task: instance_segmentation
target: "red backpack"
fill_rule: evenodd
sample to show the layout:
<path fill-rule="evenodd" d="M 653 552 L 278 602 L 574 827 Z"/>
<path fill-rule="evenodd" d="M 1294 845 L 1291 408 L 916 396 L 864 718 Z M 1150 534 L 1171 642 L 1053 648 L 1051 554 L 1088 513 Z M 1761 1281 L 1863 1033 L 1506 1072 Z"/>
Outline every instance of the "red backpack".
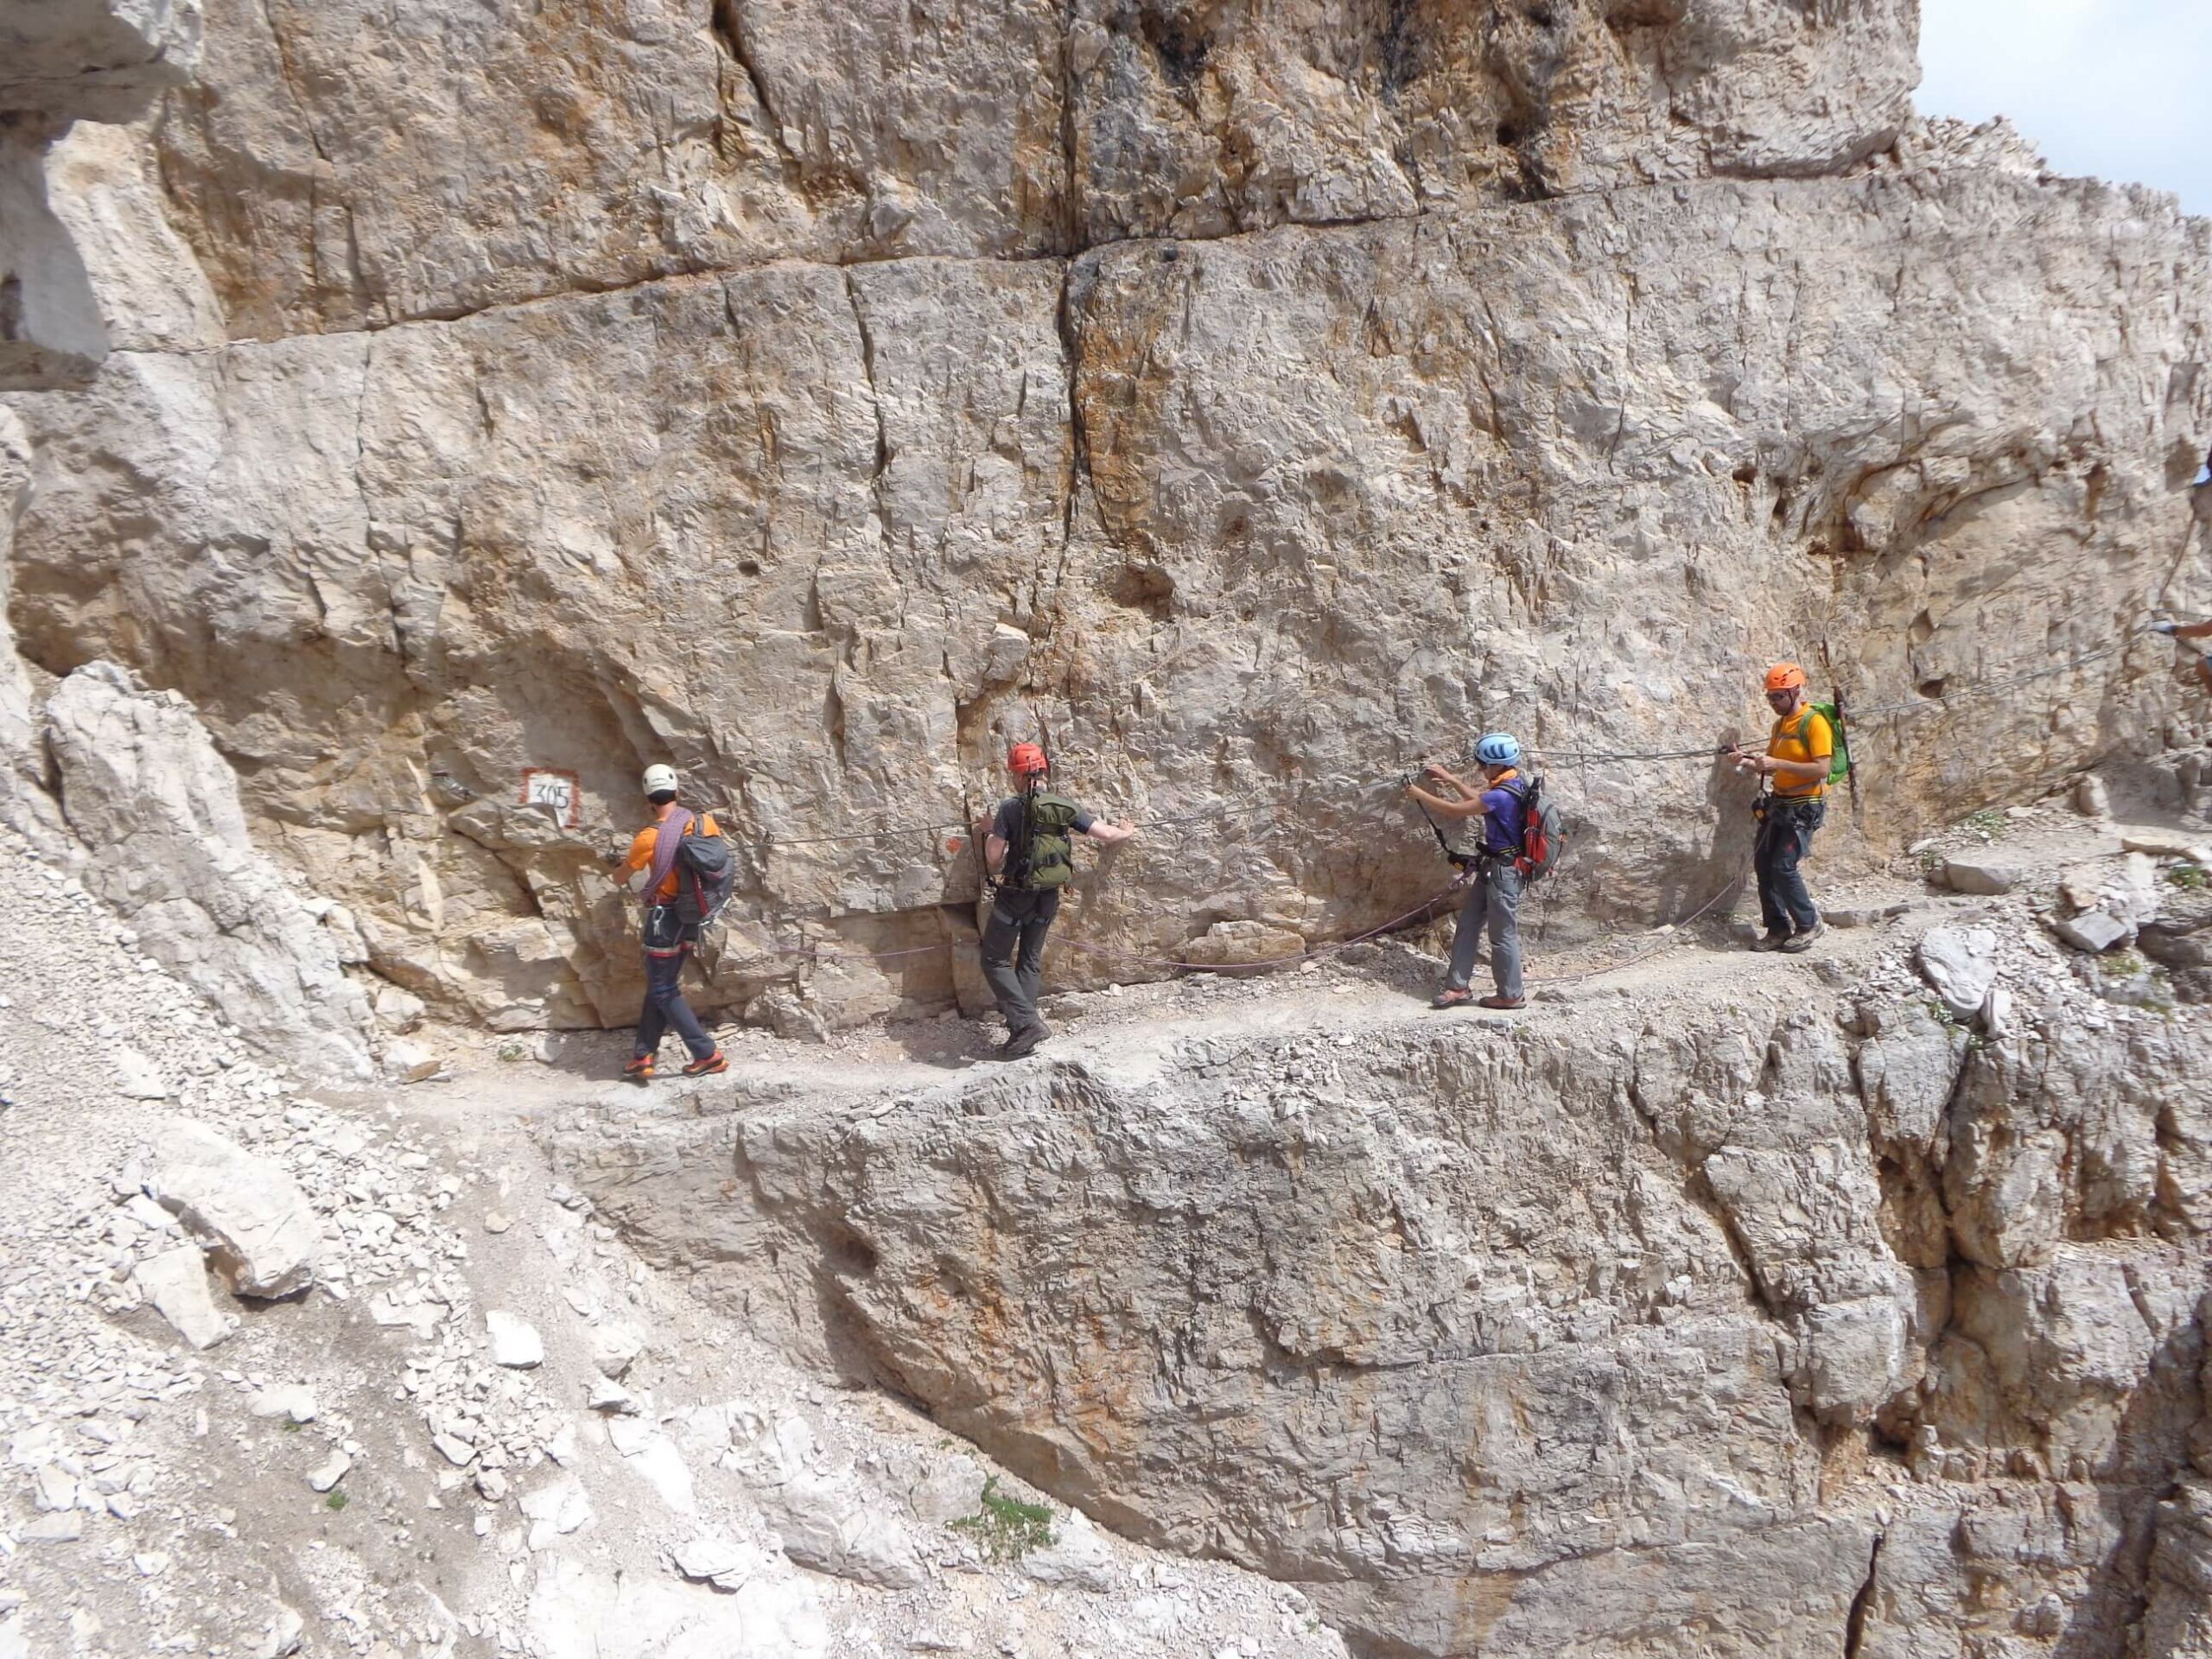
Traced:
<path fill-rule="evenodd" d="M 1545 791 L 1541 776 L 1532 776 L 1524 780 L 1516 779 L 1503 785 L 1521 801 L 1524 809 L 1520 851 L 1514 860 L 1514 868 L 1527 881 L 1534 882 L 1550 872 L 1556 865 L 1566 836 L 1562 814 Z"/>

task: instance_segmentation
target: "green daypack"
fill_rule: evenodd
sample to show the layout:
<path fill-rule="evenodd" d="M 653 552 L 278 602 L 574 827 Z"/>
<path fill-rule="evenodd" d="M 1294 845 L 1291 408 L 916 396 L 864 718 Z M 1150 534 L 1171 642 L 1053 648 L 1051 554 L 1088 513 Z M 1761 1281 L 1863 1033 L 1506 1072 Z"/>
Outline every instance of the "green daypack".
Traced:
<path fill-rule="evenodd" d="M 1806 712 L 1820 714 L 1830 725 L 1834 746 L 1830 772 L 1826 784 L 1832 785 L 1843 780 L 1850 774 L 1852 766 L 1842 715 L 1837 705 L 1832 702 L 1808 702 Z M 1804 728 L 1802 714 L 1796 736 L 1802 742 Z"/>
<path fill-rule="evenodd" d="M 1023 809 L 1020 836 L 1010 848 L 1007 862 L 1005 885 L 1026 890 L 1058 889 L 1073 879 L 1072 842 L 1073 824 L 1082 810 L 1074 802 L 1048 791 L 1036 791 L 1019 797 Z"/>

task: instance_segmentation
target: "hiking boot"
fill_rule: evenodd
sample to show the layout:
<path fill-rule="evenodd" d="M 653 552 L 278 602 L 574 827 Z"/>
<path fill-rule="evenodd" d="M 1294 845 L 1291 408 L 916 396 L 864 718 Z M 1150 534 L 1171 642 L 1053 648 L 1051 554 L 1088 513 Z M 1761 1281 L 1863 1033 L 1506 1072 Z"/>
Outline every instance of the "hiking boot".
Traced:
<path fill-rule="evenodd" d="M 692 1060 L 682 1068 L 682 1074 L 686 1077 L 696 1077 L 725 1072 L 728 1069 L 728 1061 L 722 1052 L 718 1048 L 709 1056 Z"/>
<path fill-rule="evenodd" d="M 1439 992 L 1432 1001 L 1431 1007 L 1440 1010 L 1469 1006 L 1474 1002 L 1474 994 L 1468 988 L 1447 988 Z"/>
<path fill-rule="evenodd" d="M 623 1067 L 621 1074 L 625 1078 L 640 1083 L 648 1083 L 654 1078 L 657 1057 L 651 1055 L 633 1056 Z"/>
<path fill-rule="evenodd" d="M 1505 1011 L 1518 1010 L 1526 1007 L 1526 997 L 1511 997 L 1502 995 L 1485 995 L 1479 1000 L 1476 1006 L 1486 1009 Z"/>
<path fill-rule="evenodd" d="M 1012 1034 L 997 1052 L 998 1058 L 1007 1060 L 1017 1059 L 1030 1055 L 1051 1034 L 1047 1027 L 1040 1022 Z"/>
<path fill-rule="evenodd" d="M 1827 931 L 1825 922 L 1817 919 L 1811 928 L 1797 931 L 1777 948 L 1784 953 L 1797 954 L 1808 950 L 1813 942 Z"/>
<path fill-rule="evenodd" d="M 1770 930 L 1751 941 L 1749 947 L 1752 951 L 1772 952 L 1787 949 L 1792 936 L 1790 932 Z"/>

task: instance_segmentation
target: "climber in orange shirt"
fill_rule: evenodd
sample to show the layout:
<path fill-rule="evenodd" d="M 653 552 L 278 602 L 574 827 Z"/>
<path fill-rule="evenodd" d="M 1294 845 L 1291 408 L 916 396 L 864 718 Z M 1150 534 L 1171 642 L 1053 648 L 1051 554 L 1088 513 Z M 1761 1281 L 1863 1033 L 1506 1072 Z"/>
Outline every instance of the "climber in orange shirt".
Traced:
<path fill-rule="evenodd" d="M 642 786 L 655 811 L 655 821 L 637 833 L 620 867 L 633 890 L 645 893 L 644 943 L 647 987 L 638 1026 L 632 1057 L 624 1068 L 624 1075 L 643 1084 L 653 1078 L 658 1047 L 669 1027 L 674 1027 L 692 1056 L 682 1071 L 688 1077 L 727 1071 L 728 1061 L 683 996 L 680 982 L 683 964 L 697 944 L 704 921 L 695 902 L 688 911 L 683 904 L 685 876 L 678 858 L 683 839 L 694 834 L 719 841 L 721 832 L 710 813 L 693 814 L 677 802 L 678 779 L 672 766 L 658 763 L 645 769 Z"/>

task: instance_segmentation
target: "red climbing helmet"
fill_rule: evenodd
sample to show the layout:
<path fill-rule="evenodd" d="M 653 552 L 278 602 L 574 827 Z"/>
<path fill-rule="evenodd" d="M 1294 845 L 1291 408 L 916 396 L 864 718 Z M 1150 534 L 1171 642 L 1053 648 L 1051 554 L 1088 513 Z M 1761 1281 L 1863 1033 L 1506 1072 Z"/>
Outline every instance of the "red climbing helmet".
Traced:
<path fill-rule="evenodd" d="M 1026 742 L 1014 746 L 1008 753 L 1007 763 L 1009 770 L 1017 777 L 1027 777 L 1046 772 L 1050 766 L 1043 747 L 1034 743 Z"/>

